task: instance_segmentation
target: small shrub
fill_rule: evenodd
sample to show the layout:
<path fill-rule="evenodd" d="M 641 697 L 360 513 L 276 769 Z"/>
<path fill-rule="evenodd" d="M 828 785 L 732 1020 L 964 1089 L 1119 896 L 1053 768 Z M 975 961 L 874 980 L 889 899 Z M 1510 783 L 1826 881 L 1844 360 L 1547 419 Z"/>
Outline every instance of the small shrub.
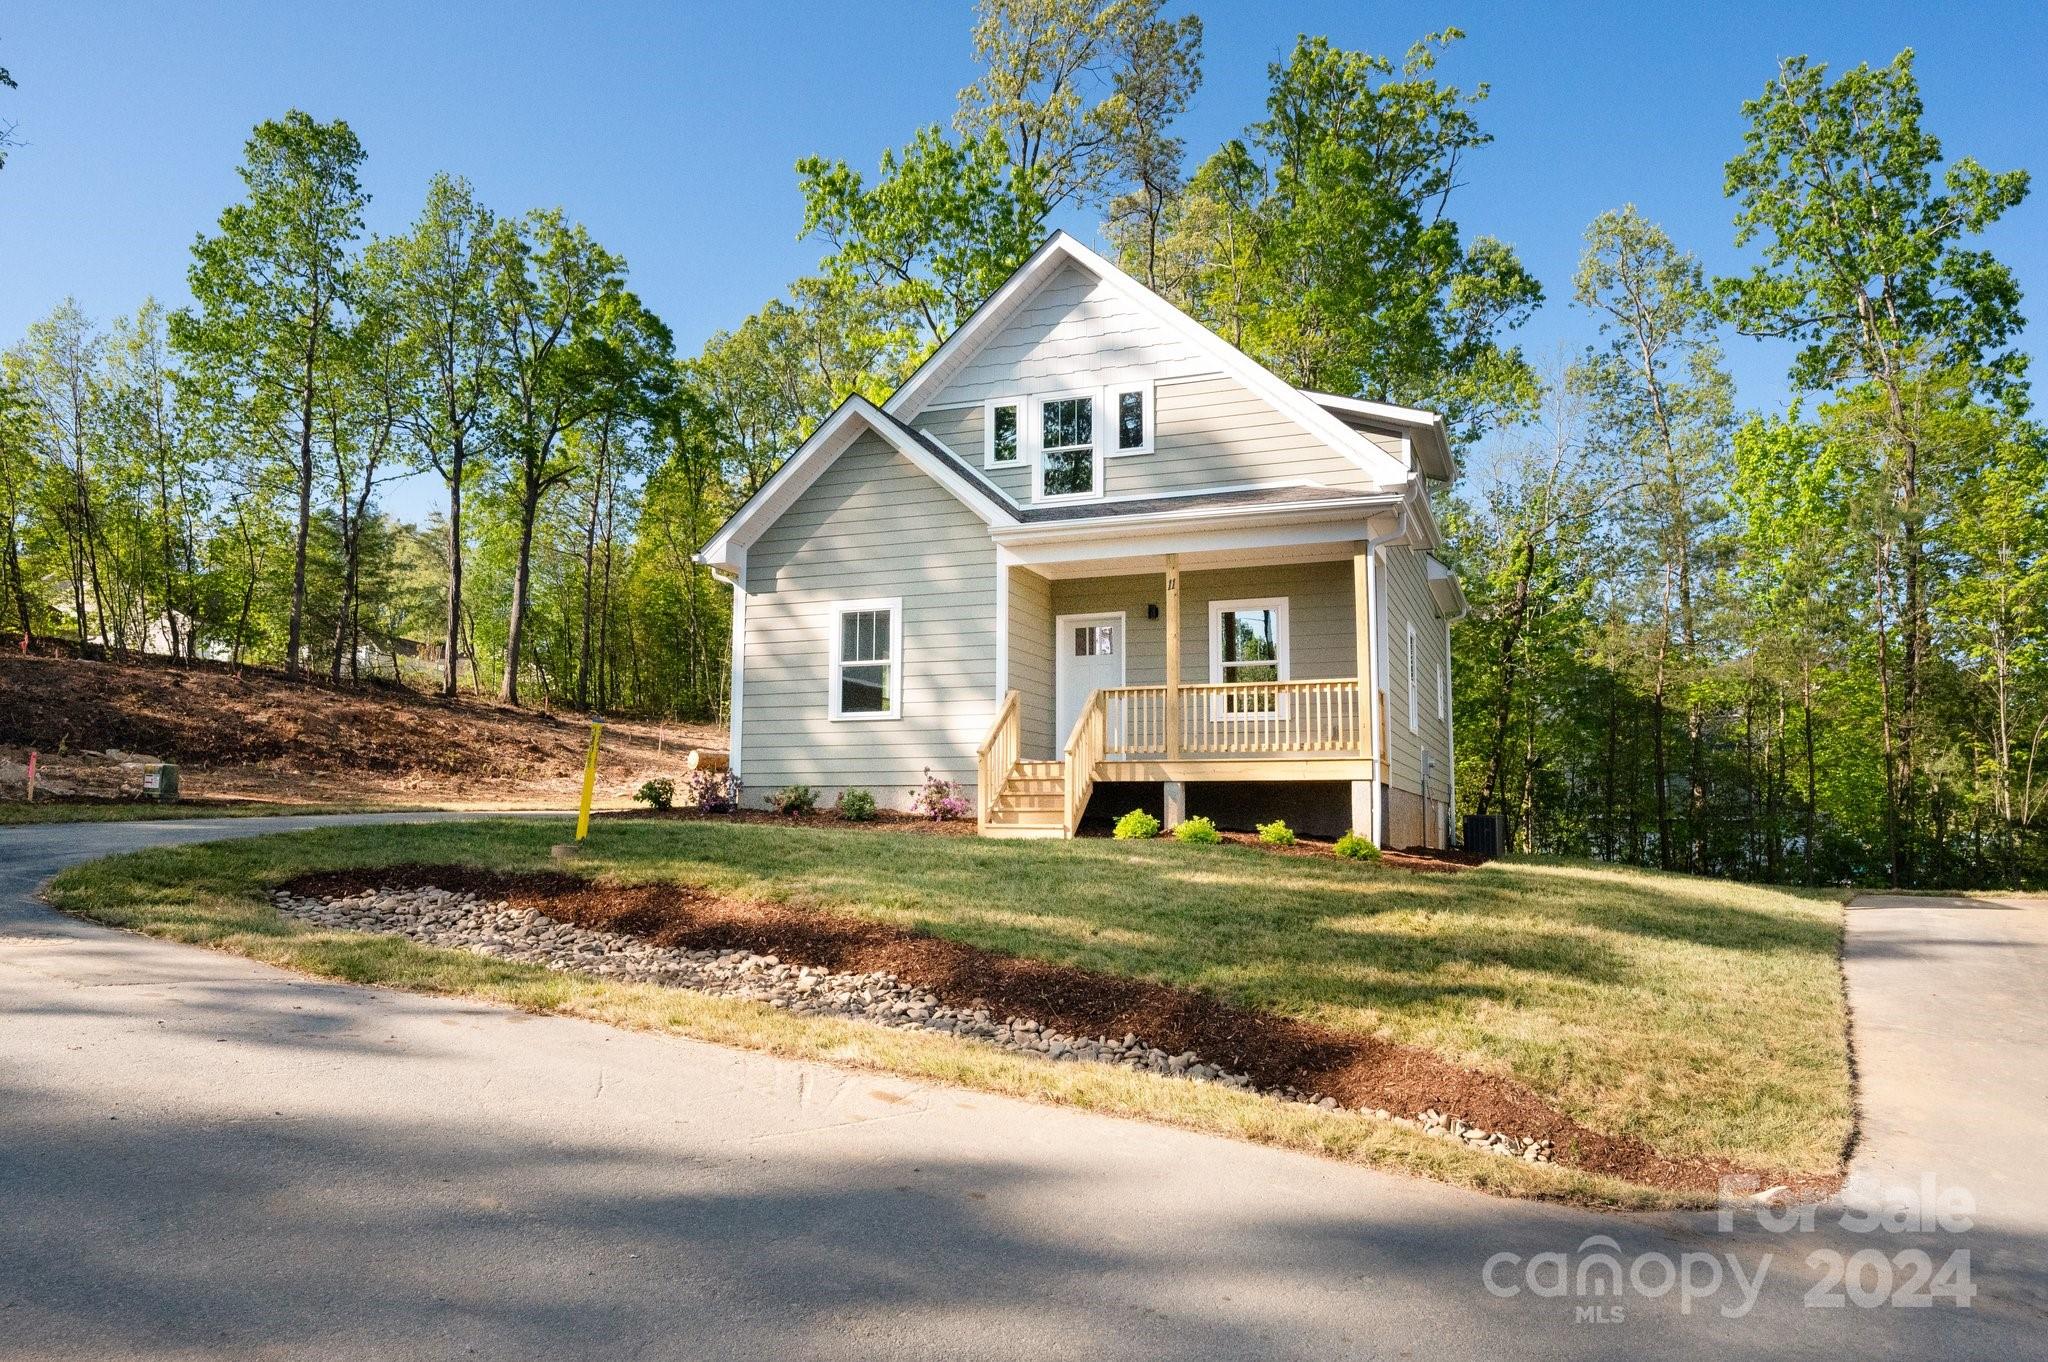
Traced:
<path fill-rule="evenodd" d="M 1223 839 L 1212 820 L 1202 815 L 1185 820 L 1173 829 L 1172 837 L 1184 843 L 1206 845 L 1220 843 Z"/>
<path fill-rule="evenodd" d="M 1114 838 L 1121 840 L 1144 840 L 1156 838 L 1163 828 L 1160 820 L 1142 809 L 1134 809 L 1118 819 L 1113 832 Z"/>
<path fill-rule="evenodd" d="M 644 782 L 632 798 L 637 802 L 644 803 L 654 810 L 668 810 L 673 806 L 676 790 L 674 782 L 669 777 L 655 777 Z"/>
<path fill-rule="evenodd" d="M 786 816 L 796 816 L 810 814 L 816 810 L 817 792 L 807 785 L 798 784 L 782 788 L 769 797 L 770 806 L 776 811 Z"/>
<path fill-rule="evenodd" d="M 709 771 L 699 769 L 690 772 L 684 777 L 680 792 L 683 806 L 703 814 L 720 814 L 733 812 L 738 806 L 740 786 L 730 771 Z"/>
<path fill-rule="evenodd" d="M 1380 849 L 1369 840 L 1355 832 L 1347 832 L 1335 844 L 1333 851 L 1340 857 L 1363 861 L 1378 861 L 1381 855 Z"/>
<path fill-rule="evenodd" d="M 974 809 L 972 801 L 963 794 L 958 783 L 936 777 L 928 766 L 924 772 L 924 784 L 911 791 L 911 806 L 914 811 L 935 821 L 947 821 L 972 816 Z"/>
<path fill-rule="evenodd" d="M 871 792 L 863 788 L 847 788 L 841 792 L 836 807 L 837 816 L 845 821 L 860 822 L 872 821 L 876 815 L 876 800 Z"/>
<path fill-rule="evenodd" d="M 1261 843 L 1276 846 L 1293 846 L 1297 840 L 1296 835 L 1283 820 L 1277 820 L 1257 826 L 1258 839 Z"/>

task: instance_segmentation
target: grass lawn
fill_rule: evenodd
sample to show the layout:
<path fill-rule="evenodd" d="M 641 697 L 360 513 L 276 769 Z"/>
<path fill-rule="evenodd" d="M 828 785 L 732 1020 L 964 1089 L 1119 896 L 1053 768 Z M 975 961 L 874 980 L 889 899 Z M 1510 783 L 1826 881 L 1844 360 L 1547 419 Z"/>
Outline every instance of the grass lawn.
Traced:
<path fill-rule="evenodd" d="M 1460 874 L 1424 874 L 1239 848 L 1107 842 L 1022 842 L 739 824 L 612 822 L 596 826 L 575 871 L 627 881 L 682 881 L 736 897 L 834 908 L 1000 950 L 1203 989 L 1236 1003 L 1424 1046 L 1460 1064 L 1513 1076 L 1588 1127 L 1641 1138 L 1665 1152 L 1822 1175 L 1837 1170 L 1852 1119 L 1839 958 L 1840 897 L 1577 864 L 1514 861 Z M 466 862 L 502 869 L 543 868 L 561 825 L 531 821 L 335 829 L 140 853 L 66 871 L 52 892 L 61 907 L 156 934 L 216 945 L 332 977 L 486 996 L 768 1048 L 1180 1122 L 1507 1191 L 1627 1205 L 1673 1204 L 1673 1195 L 1476 1153 L 1345 1113 L 1331 1114 L 1091 1065 L 1048 1066 L 951 1040 L 776 1013 L 763 1006 L 567 976 L 389 939 L 323 932 L 279 919 L 260 895 L 301 871 L 406 862 Z"/>

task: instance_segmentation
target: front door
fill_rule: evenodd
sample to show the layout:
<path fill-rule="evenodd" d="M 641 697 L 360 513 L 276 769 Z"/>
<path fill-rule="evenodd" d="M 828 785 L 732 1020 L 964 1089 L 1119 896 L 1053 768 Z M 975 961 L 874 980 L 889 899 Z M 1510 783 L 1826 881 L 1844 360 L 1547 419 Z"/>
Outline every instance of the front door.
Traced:
<path fill-rule="evenodd" d="M 1116 613 L 1059 616 L 1056 621 L 1056 752 L 1062 750 L 1084 706 L 1095 690 L 1124 685 L 1124 614 Z"/>

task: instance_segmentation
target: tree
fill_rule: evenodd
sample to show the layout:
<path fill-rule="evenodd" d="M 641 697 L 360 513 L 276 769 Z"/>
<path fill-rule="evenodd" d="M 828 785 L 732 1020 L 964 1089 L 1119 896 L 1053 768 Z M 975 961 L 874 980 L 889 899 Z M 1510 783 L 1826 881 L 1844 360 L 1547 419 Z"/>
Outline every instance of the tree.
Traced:
<path fill-rule="evenodd" d="M 357 177 L 365 152 L 346 122 L 321 123 L 294 109 L 282 119 L 259 123 L 247 144 L 241 174 L 248 196 L 222 212 L 217 235 L 197 239 L 188 278 L 197 309 L 173 317 L 172 337 L 205 395 L 210 417 L 233 429 L 251 449 L 288 462 L 294 471 L 298 504 L 285 667 L 293 674 L 301 667 L 307 555 L 319 440 L 320 408 L 331 377 L 329 358 L 337 333 L 345 330 L 353 288 L 351 255 L 368 198 Z"/>
<path fill-rule="evenodd" d="M 1033 185 L 1047 214 L 1070 202 L 1107 204 L 1120 184 L 1167 189 L 1178 168 L 1179 146 L 1166 132 L 1173 119 L 1186 108 L 1200 80 L 1201 22 L 1192 14 L 1173 21 L 1160 17 L 1164 0 L 980 0 L 973 49 L 986 68 L 980 79 L 960 92 L 956 129 L 969 144 L 997 138 L 1020 179 Z"/>
<path fill-rule="evenodd" d="M 501 431 L 506 489 L 516 520 L 516 542 L 500 699 L 517 703 L 522 639 L 528 603 L 535 524 L 545 497 L 574 473 L 577 464 L 563 455 L 562 436 L 598 410 L 602 400 L 595 378 L 597 357 L 590 334 L 606 303 L 622 289 L 624 262 L 598 245 L 581 225 L 571 225 L 559 210 L 544 210 L 499 226 L 506 263 L 496 277 L 492 308 L 503 379 Z"/>
<path fill-rule="evenodd" d="M 0 122 L 0 168 L 4 168 L 9 150 L 19 143 L 15 135 L 15 125 L 10 122 Z M 0 88 L 14 89 L 18 88 L 17 83 L 5 67 L 0 67 Z"/>
<path fill-rule="evenodd" d="M 1286 62 L 1271 65 L 1267 117 L 1212 156 L 1170 208 L 1154 271 L 1174 300 L 1298 386 L 1434 408 L 1466 437 L 1532 409 L 1538 388 L 1524 356 L 1501 339 L 1541 302 L 1541 288 L 1507 245 L 1483 235 L 1466 244 L 1447 211 L 1466 155 L 1491 141 L 1473 112 L 1488 94 L 1483 84 L 1470 97 L 1433 76 L 1439 54 L 1461 34 L 1451 29 L 1412 47 L 1398 69 L 1385 57 L 1335 48 L 1324 38 L 1302 38 Z M 1144 265 L 1126 246 L 1126 264 Z"/>
<path fill-rule="evenodd" d="M 1141 276 L 1149 287 L 1160 289 L 1161 238 L 1168 205 L 1182 188 L 1183 140 L 1171 133 L 1172 124 L 1187 108 L 1200 81 L 1202 28 L 1192 14 L 1175 23 L 1157 21 L 1118 27 L 1113 40 L 1117 55 L 1112 97 L 1101 109 L 1112 155 L 1110 181 L 1127 187 L 1109 201 L 1106 228 L 1120 255 L 1143 261 Z"/>
<path fill-rule="evenodd" d="M 126 475 L 139 494 L 139 541 L 130 570 L 144 599 L 153 594 L 164 626 L 164 639 L 170 656 L 196 656 L 199 614 L 197 544 L 198 526 L 207 508 L 205 481 L 200 456 L 187 432 L 168 335 L 168 311 L 154 299 L 147 299 L 132 319 L 117 320 L 109 349 L 109 388 L 114 428 L 112 452 L 127 463 Z"/>
<path fill-rule="evenodd" d="M 1655 619 L 1649 664 L 1660 865 L 1675 865 L 1664 737 L 1667 696 L 1675 678 L 1683 699 L 1688 747 L 1688 868 L 1702 867 L 1706 789 L 1706 722 L 1699 688 L 1702 659 L 1702 579 L 1711 580 L 1726 515 L 1727 443 L 1733 424 L 1733 385 L 1720 366 L 1709 296 L 1698 261 L 1675 248 L 1667 235 L 1631 207 L 1603 214 L 1590 226 L 1575 283 L 1576 300 L 1597 315 L 1607 346 L 1591 351 L 1572 376 L 1591 402 L 1594 437 L 1630 478 L 1628 541 L 1638 548 L 1635 580 L 1647 583 Z"/>
<path fill-rule="evenodd" d="M 878 306 L 876 348 L 904 350 L 917 360 L 939 344 L 1027 258 L 1038 242 L 1047 208 L 1031 168 L 1013 165 L 996 131 L 956 144 L 933 126 L 922 129 L 903 151 L 886 151 L 873 185 L 842 162 L 809 157 L 797 164 L 806 205 L 802 235 L 818 235 L 832 247 L 820 270 L 834 291 L 845 296 L 865 291 Z"/>
<path fill-rule="evenodd" d="M 446 607 L 441 693 L 453 696 L 457 687 L 463 600 L 464 492 L 477 460 L 490 458 L 494 400 L 500 388 L 500 349 L 493 327 L 492 301 L 499 271 L 506 266 L 503 235 L 466 180 L 442 174 L 432 178 L 422 213 L 406 236 L 376 243 L 369 253 L 374 271 L 387 279 L 404 346 L 415 358 L 417 381 L 403 417 L 415 448 L 447 488 L 449 509 L 445 521 Z"/>
<path fill-rule="evenodd" d="M 12 383 L 24 394 L 33 414 L 33 437 L 41 449 L 43 466 L 55 477 L 48 499 L 64 541 L 76 639 L 82 650 L 91 638 L 111 648 L 122 638 L 120 613 L 107 614 L 108 589 L 102 571 L 103 549 L 99 464 L 105 445 L 108 404 L 104 338 L 72 299 L 66 299 L 46 318 L 31 325 L 24 343 L 12 356 Z"/>
<path fill-rule="evenodd" d="M 1930 644 L 1920 408 L 1911 397 L 1918 373 L 1968 371 L 1977 390 L 1994 395 L 2018 381 L 2024 361 L 2007 347 L 2021 325 L 2018 284 L 2006 266 L 1968 242 L 2024 199 L 2030 182 L 2024 171 L 1993 173 L 1968 156 L 1948 164 L 1934 183 L 1944 155 L 1940 142 L 1921 127 L 1921 103 L 1909 49 L 1882 70 L 1861 65 L 1830 82 L 1826 66 L 1790 58 L 1761 96 L 1745 103 L 1745 151 L 1726 165 L 1726 192 L 1738 201 L 1736 244 L 1758 244 L 1763 260 L 1748 274 L 1718 282 L 1726 314 L 1746 333 L 1798 342 L 1792 376 L 1804 389 L 1824 391 L 1868 383 L 1879 401 L 1870 452 L 1884 466 L 1899 527 L 1897 550 L 1901 578 L 1899 686 L 1885 686 L 1884 708 L 1895 883 L 1913 880 L 1913 825 L 1919 786 L 1916 751 L 1925 665 Z M 1886 634 L 1885 676 L 1892 671 Z"/>

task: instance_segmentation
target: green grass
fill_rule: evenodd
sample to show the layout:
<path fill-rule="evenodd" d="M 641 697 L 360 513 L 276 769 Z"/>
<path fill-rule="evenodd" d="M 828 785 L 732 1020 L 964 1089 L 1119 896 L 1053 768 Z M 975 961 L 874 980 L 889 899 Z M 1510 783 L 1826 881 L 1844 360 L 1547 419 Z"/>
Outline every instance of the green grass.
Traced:
<path fill-rule="evenodd" d="M 1580 864 L 1515 861 L 1453 876 L 1175 842 L 1023 842 L 738 824 L 615 822 L 595 827 L 576 871 L 631 881 L 682 881 L 736 896 L 828 907 L 1019 954 L 1202 988 L 1238 1003 L 1428 1047 L 1456 1062 L 1515 1076 L 1588 1126 L 1643 1138 L 1665 1151 L 1814 1174 L 1837 1170 L 1852 1119 L 1839 963 L 1840 898 Z M 1181 1083 L 998 1056 L 953 1040 L 787 1017 L 758 1006 L 583 980 L 396 941 L 313 931 L 279 919 L 259 897 L 265 888 L 305 870 L 416 861 L 541 868 L 562 829 L 551 824 L 491 822 L 339 829 L 147 852 L 72 869 L 53 888 L 59 905 L 126 927 L 227 948 L 337 978 L 484 996 L 741 1043 L 1181 1122 L 1503 1190 L 1620 1204 L 1669 1204 L 1671 1197 L 1461 1150 L 1350 1115 L 1320 1116 Z"/>

